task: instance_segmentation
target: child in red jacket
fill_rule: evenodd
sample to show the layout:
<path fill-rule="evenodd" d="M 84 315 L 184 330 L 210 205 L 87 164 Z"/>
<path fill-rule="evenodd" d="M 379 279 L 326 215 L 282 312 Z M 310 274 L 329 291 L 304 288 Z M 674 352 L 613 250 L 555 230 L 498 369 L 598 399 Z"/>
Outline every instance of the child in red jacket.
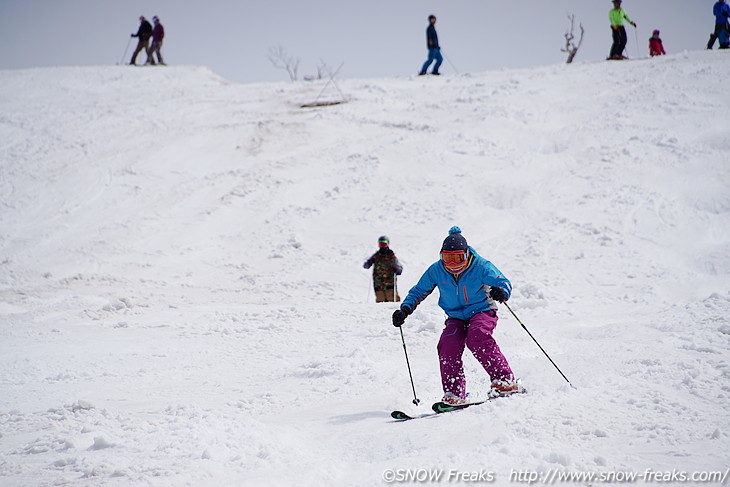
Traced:
<path fill-rule="evenodd" d="M 652 36 L 649 40 L 650 56 L 655 56 L 662 55 L 666 54 L 663 45 L 661 38 L 659 37 L 660 31 L 655 29 Z"/>

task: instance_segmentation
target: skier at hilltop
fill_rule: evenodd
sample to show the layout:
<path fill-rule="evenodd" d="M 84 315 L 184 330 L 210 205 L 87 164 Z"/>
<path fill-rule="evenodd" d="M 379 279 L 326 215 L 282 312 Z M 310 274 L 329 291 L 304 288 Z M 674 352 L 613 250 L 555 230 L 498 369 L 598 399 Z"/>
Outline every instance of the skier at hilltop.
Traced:
<path fill-rule="evenodd" d="M 389 238 L 386 236 L 381 236 L 378 241 L 379 250 L 368 259 L 363 265 L 366 270 L 373 266 L 373 284 L 377 303 L 384 302 L 396 302 L 400 301 L 400 297 L 397 292 L 396 279 L 395 275 L 401 275 L 403 268 L 395 254 L 389 247 Z"/>
<path fill-rule="evenodd" d="M 730 6 L 724 2 L 726 0 L 718 0 L 713 7 L 713 13 L 715 17 L 715 29 L 713 33 L 711 33 L 709 41 L 707 45 L 707 49 L 712 49 L 716 40 L 720 39 L 720 48 L 723 49 L 723 40 L 726 40 L 730 31 Z"/>
<path fill-rule="evenodd" d="M 621 0 L 613 0 L 613 4 L 614 8 L 609 12 L 609 17 L 611 24 L 613 42 L 610 53 L 609 59 L 616 60 L 627 59 L 627 57 L 623 55 L 627 42 L 627 36 L 625 28 L 623 24 L 624 19 L 636 28 L 636 23 L 632 21 L 621 7 Z"/>
<path fill-rule="evenodd" d="M 435 28 L 436 18 L 433 14 L 428 17 L 429 25 L 426 32 L 427 36 L 428 59 L 423 65 L 418 75 L 423 75 L 427 74 L 427 69 L 435 59 L 436 62 L 431 73 L 433 75 L 440 75 L 439 69 L 443 61 L 443 58 L 440 51 L 440 47 L 437 33 Z"/>
<path fill-rule="evenodd" d="M 138 44 L 134 52 L 130 61 L 130 65 L 135 65 L 137 55 L 144 49 L 147 54 L 148 60 L 147 58 L 148 63 L 150 54 L 149 49 L 149 40 L 152 33 L 152 25 L 146 20 L 144 16 L 139 16 L 140 25 L 136 34 L 131 34 L 131 37 L 138 37 Z"/>
<path fill-rule="evenodd" d="M 660 32 L 659 30 L 654 30 L 652 36 L 649 40 L 649 44 L 650 56 L 654 56 L 665 55 L 666 53 L 664 49 L 662 41 L 659 36 Z"/>
<path fill-rule="evenodd" d="M 437 347 L 439 356 L 442 386 L 444 393 L 443 402 L 453 405 L 466 404 L 466 385 L 462 357 L 466 345 L 489 375 L 491 380 L 490 395 L 495 396 L 525 391 L 515 379 L 509 364 L 492 336 L 498 320 L 496 303 L 508 301 L 512 289 L 511 284 L 492 263 L 478 255 L 462 235 L 459 227 L 452 227 L 442 245 L 439 260 L 429 267 L 392 316 L 393 325 L 399 327 L 404 324 L 405 320 L 437 286 L 440 294 L 439 305 L 448 316 Z"/>
<path fill-rule="evenodd" d="M 153 16 L 154 27 L 152 31 L 152 43 L 149 52 L 149 56 L 146 64 L 156 65 L 155 64 L 165 65 L 160 52 L 165 34 L 164 29 L 157 16 Z M 157 55 L 157 62 L 155 62 L 155 52 Z"/>

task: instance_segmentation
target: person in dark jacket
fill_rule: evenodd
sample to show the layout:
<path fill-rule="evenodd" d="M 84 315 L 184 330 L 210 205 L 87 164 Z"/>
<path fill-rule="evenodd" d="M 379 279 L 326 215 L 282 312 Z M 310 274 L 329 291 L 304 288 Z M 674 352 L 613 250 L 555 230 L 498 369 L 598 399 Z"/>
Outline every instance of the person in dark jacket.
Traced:
<path fill-rule="evenodd" d="M 164 28 L 160 22 L 158 17 L 154 15 L 153 20 L 154 26 L 152 32 L 152 41 L 149 52 L 149 57 L 147 63 L 154 65 L 156 64 L 165 65 L 160 52 L 162 45 L 165 32 L 164 33 Z M 157 55 L 157 62 L 155 62 L 155 52 Z"/>
<path fill-rule="evenodd" d="M 431 74 L 435 75 L 439 75 L 439 69 L 443 61 L 443 58 L 440 51 L 440 47 L 437 33 L 435 28 L 436 18 L 434 15 L 429 15 L 429 25 L 426 32 L 427 36 L 428 59 L 423 65 L 418 75 L 426 75 L 429 67 L 434 60 L 436 61 Z"/>
<path fill-rule="evenodd" d="M 131 37 L 138 37 L 138 44 L 134 52 L 130 61 L 130 65 L 135 65 L 137 55 L 144 49 L 147 55 L 149 62 L 149 40 L 152 33 L 152 25 L 146 20 L 144 16 L 139 16 L 140 24 L 139 28 L 136 34 L 131 34 Z"/>
<path fill-rule="evenodd" d="M 712 50 L 716 40 L 728 37 L 728 32 L 730 32 L 730 6 L 724 2 L 726 0 L 718 0 L 713 7 L 713 14 L 715 17 L 715 29 L 713 33 L 711 33 L 709 41 L 706 48 Z M 723 48 L 721 39 L 720 47 Z"/>
<path fill-rule="evenodd" d="M 389 247 L 389 238 L 386 236 L 381 236 L 378 241 L 379 250 L 368 259 L 363 265 L 366 270 L 373 266 L 373 284 L 377 303 L 384 302 L 396 302 L 400 301 L 400 297 L 397 292 L 396 279 L 395 275 L 401 275 L 403 268 L 395 254 Z"/>

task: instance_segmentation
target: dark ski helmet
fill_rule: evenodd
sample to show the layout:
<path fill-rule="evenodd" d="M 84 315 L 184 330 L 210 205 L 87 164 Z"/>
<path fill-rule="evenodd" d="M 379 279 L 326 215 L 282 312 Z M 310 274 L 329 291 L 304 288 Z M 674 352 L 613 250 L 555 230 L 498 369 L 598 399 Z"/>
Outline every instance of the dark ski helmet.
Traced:
<path fill-rule="evenodd" d="M 458 251 L 465 251 L 469 248 L 466 240 L 461 233 L 461 229 L 457 226 L 453 226 L 449 231 L 449 235 L 443 242 L 441 250 L 442 252 L 447 251 L 447 252 Z"/>

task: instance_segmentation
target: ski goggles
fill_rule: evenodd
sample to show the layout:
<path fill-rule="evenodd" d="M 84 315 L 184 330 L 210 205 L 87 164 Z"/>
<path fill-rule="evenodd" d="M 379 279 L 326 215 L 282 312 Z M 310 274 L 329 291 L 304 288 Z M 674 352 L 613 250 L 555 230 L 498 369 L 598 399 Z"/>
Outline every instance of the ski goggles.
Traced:
<path fill-rule="evenodd" d="M 441 253 L 441 260 L 446 264 L 458 264 L 463 263 L 466 259 L 466 251 L 445 251 Z"/>

